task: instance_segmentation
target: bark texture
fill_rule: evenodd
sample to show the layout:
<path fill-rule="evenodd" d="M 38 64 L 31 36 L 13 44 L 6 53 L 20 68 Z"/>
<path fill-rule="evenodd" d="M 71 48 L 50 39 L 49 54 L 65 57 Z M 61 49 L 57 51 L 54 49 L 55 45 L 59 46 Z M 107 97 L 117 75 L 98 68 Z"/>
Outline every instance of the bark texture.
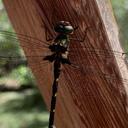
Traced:
<path fill-rule="evenodd" d="M 70 46 L 71 52 L 70 57 L 72 61 L 82 67 L 82 71 L 73 68 L 68 66 L 63 66 L 63 69 L 59 83 L 59 93 L 57 99 L 57 105 L 55 117 L 55 123 L 57 128 L 127 128 L 128 126 L 127 100 L 128 90 L 128 85 L 127 78 L 128 80 L 127 68 L 124 59 L 122 59 L 122 49 L 119 42 L 118 35 L 118 30 L 112 11 L 111 6 L 108 0 L 3 0 L 10 19 L 14 27 L 16 32 L 31 36 L 40 39 L 36 40 L 29 38 L 28 39 L 30 43 L 20 42 L 24 50 L 26 55 L 35 55 L 37 56 L 48 52 L 47 48 L 42 47 L 42 43 L 40 40 L 46 41 L 46 29 L 48 34 L 48 38 L 52 38 L 56 35 L 53 30 L 53 26 L 57 21 L 64 20 L 71 22 L 74 27 L 79 25 L 79 29 L 75 31 L 74 38 L 81 39 L 85 36 L 84 32 L 87 26 L 89 28 L 86 35 L 85 41 L 81 43 L 77 41 L 72 41 Z M 42 58 L 28 58 L 29 64 L 38 82 L 39 88 L 49 109 L 50 105 L 51 93 L 51 88 L 53 77 L 52 68 L 52 64 L 43 65 Z M 119 51 L 114 53 L 113 51 Z"/>

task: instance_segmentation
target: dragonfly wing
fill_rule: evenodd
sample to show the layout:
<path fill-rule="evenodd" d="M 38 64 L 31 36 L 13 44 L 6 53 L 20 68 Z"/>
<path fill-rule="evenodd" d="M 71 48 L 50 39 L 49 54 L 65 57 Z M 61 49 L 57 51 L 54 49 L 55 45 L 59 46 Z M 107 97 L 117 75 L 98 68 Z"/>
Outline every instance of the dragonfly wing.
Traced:
<path fill-rule="evenodd" d="M 86 81 L 86 78 L 92 79 L 93 83 L 97 79 L 101 79 L 101 81 L 106 82 L 110 85 L 114 83 L 116 88 L 119 83 L 120 83 L 120 86 L 122 82 L 127 83 L 128 81 L 127 79 L 123 78 L 122 77 L 117 69 L 122 68 L 117 66 L 116 63 L 116 58 L 120 59 L 121 60 L 119 61 L 123 63 L 124 60 L 123 53 L 117 51 L 113 51 L 108 49 L 104 49 L 88 47 L 84 47 L 79 44 L 78 46 L 78 41 L 75 47 L 75 45 L 74 45 L 70 47 L 69 52 L 69 59 L 72 64 L 67 66 L 68 65 L 64 65 L 64 71 L 67 71 L 69 74 L 74 75 L 72 74 L 79 76 L 76 78 L 83 79 L 80 81 L 78 80 L 79 82 L 84 81 L 85 78 L 85 83 L 89 83 Z M 72 70 L 73 71 L 69 73 L 68 69 Z M 96 79 L 94 81 L 93 78 L 95 78 Z M 118 65 L 120 66 L 124 66 L 122 65 Z M 67 76 L 66 79 L 68 79 Z M 72 77 L 71 75 L 70 77 Z M 75 79 L 75 76 L 74 77 Z"/>
<path fill-rule="evenodd" d="M 86 95 L 87 100 L 90 100 L 90 98 L 94 98 L 97 99 L 99 97 L 106 97 L 105 94 L 99 93 L 101 88 L 104 87 L 115 97 L 117 97 L 117 94 L 119 94 L 119 91 L 121 87 L 122 83 L 128 83 L 128 81 L 125 79 L 120 78 L 122 77 L 113 76 L 109 74 L 104 74 L 104 73 L 99 71 L 97 72 L 94 70 L 90 68 L 87 68 L 86 73 L 84 69 L 84 72 L 82 68 L 80 71 L 80 68 L 78 69 L 71 68 L 71 66 L 64 66 L 63 70 L 62 71 L 61 80 L 59 81 L 64 81 L 65 86 L 60 86 L 64 88 L 66 86 L 70 92 L 70 93 L 73 97 L 81 95 L 81 97 L 85 97 Z M 80 90 L 79 89 L 81 90 L 81 94 L 76 94 L 76 90 Z M 64 93 L 66 93 L 65 91 Z"/>
<path fill-rule="evenodd" d="M 50 55 L 51 53 L 48 48 L 50 44 L 44 41 L 37 39 L 36 38 L 21 34 L 17 34 L 18 36 L 18 38 L 16 37 L 16 33 L 5 31 L 0 30 L 0 65 L 1 67 L 4 66 L 8 69 L 12 69 L 14 67 L 21 65 L 28 65 L 28 63 L 32 66 L 40 65 L 44 66 L 49 63 L 43 60 L 43 59 L 46 55 Z M 20 41 L 22 42 L 21 45 L 24 50 L 28 52 L 25 53 L 27 53 L 25 57 L 23 50 L 20 47 L 18 42 Z M 34 48 L 35 49 L 30 48 L 31 44 Z"/>
<path fill-rule="evenodd" d="M 49 46 L 50 44 L 44 41 L 37 39 L 33 37 L 27 36 L 28 35 L 17 34 L 18 36 L 18 38 L 17 38 L 15 33 L 10 32 L 6 31 L 1 31 L 0 29 L 0 55 L 4 55 L 13 56 L 18 55 L 21 49 L 20 48 L 21 45 L 22 47 L 25 51 L 28 51 L 25 53 L 28 53 L 28 56 L 36 56 L 34 55 L 38 56 L 37 55 L 39 56 L 45 52 L 50 52 L 49 50 Z M 18 41 L 22 42 L 19 46 L 19 43 L 17 42 L 20 42 Z M 32 48 L 29 47 L 33 46 L 32 47 Z"/>
<path fill-rule="evenodd" d="M 31 54 L 35 52 L 33 51 L 42 51 L 43 54 L 43 51 L 49 51 L 49 47 L 50 43 L 42 40 L 38 39 L 37 38 L 26 35 L 20 34 L 22 33 L 18 34 L 20 33 L 15 33 L 7 31 L 0 30 L 0 52 L 3 53 L 5 52 L 3 51 L 5 51 L 7 55 L 7 51 L 10 55 L 14 54 L 15 56 L 15 52 L 19 50 L 18 47 L 19 47 L 22 46 L 22 48 L 26 49 L 29 53 L 30 50 Z M 20 44 L 20 46 L 19 45 L 18 43 L 19 41 L 23 43 Z M 34 50 L 29 47 L 33 46 L 34 48 Z M 10 50 L 10 51 L 7 50 L 11 49 Z M 33 57 L 35 55 L 34 53 Z M 14 50 L 13 52 L 11 51 Z M 18 35 L 18 39 L 17 37 Z"/>

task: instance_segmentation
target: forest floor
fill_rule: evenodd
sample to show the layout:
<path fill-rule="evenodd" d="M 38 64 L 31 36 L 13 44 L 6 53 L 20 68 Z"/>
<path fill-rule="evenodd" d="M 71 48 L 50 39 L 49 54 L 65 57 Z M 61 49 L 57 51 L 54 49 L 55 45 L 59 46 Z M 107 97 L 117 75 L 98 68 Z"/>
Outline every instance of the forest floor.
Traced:
<path fill-rule="evenodd" d="M 48 113 L 41 97 L 38 91 L 33 89 L 27 89 L 27 90 L 19 92 L 0 92 L 0 128 L 47 128 L 48 122 Z"/>

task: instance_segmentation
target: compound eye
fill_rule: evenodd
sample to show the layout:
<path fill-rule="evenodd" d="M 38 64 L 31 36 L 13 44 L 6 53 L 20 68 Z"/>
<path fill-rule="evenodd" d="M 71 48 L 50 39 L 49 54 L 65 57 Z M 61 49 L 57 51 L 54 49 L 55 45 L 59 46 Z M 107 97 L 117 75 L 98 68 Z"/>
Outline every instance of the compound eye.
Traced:
<path fill-rule="evenodd" d="M 62 24 L 66 22 L 64 21 L 60 21 Z"/>
<path fill-rule="evenodd" d="M 59 25 L 60 28 L 63 28 L 63 25 Z"/>
<path fill-rule="evenodd" d="M 65 26 L 65 29 L 69 30 L 73 30 L 73 27 L 71 26 Z"/>
<path fill-rule="evenodd" d="M 67 21 L 65 21 L 66 24 L 71 24 Z"/>

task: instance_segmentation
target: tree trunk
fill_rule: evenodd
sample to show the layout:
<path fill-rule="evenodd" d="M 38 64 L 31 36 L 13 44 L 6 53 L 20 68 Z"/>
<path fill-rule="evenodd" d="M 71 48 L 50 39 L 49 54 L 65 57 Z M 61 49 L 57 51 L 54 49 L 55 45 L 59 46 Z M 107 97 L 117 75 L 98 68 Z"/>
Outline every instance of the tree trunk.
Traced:
<path fill-rule="evenodd" d="M 75 41 L 71 41 L 71 45 L 70 48 L 74 50 L 74 51 L 70 57 L 76 63 L 82 65 L 82 69 L 86 69 L 87 72 L 81 73 L 85 70 L 80 71 L 71 67 L 63 68 L 63 69 L 59 83 L 59 93 L 57 98 L 57 102 L 55 118 L 55 124 L 57 128 L 128 128 L 128 114 L 127 110 L 128 92 L 128 88 L 127 84 L 128 74 L 127 68 L 121 54 L 123 52 L 119 42 L 118 35 L 118 30 L 109 1 L 107 0 L 3 0 L 10 19 L 14 27 L 16 32 L 31 36 L 46 41 L 46 36 L 45 34 L 47 30 L 48 38 L 53 38 L 55 34 L 53 30 L 53 26 L 57 21 L 64 20 L 71 22 L 74 27 L 79 26 L 79 28 L 75 31 L 74 38 L 80 39 L 84 38 L 85 34 L 84 30 L 88 27 L 89 28 L 86 33 L 86 37 L 84 42 Z M 39 88 L 45 101 L 49 110 L 50 107 L 51 91 L 52 82 L 53 78 L 53 74 L 51 70 L 53 64 L 43 65 L 42 58 L 35 58 L 32 60 L 28 57 L 29 64 L 37 80 Z M 28 43 L 27 47 L 23 47 L 26 55 L 40 55 L 48 50 L 42 47 L 41 46 L 41 42 L 36 40 L 36 43 Z M 40 62 L 37 64 L 32 64 L 32 61 Z M 25 42 L 21 42 L 20 41 L 21 45 L 25 44 Z M 34 40 L 29 38 L 29 41 L 31 42 Z M 114 51 L 120 51 L 118 52 L 112 52 Z"/>

